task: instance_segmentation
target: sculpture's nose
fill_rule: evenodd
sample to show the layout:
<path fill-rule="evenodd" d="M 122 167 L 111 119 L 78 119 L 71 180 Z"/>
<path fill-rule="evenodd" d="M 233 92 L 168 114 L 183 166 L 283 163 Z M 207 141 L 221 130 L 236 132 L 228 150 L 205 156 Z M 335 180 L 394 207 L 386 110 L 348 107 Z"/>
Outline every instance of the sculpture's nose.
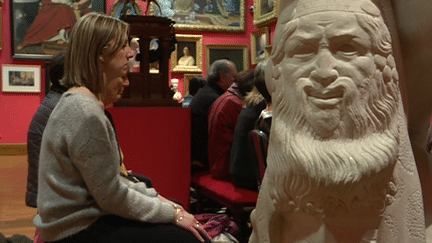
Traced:
<path fill-rule="evenodd" d="M 338 73 L 334 68 L 337 60 L 334 58 L 332 54 L 328 48 L 322 48 L 317 54 L 315 62 L 314 69 L 311 73 L 311 79 L 319 83 L 324 87 L 326 87 L 337 79 L 339 74 Z"/>

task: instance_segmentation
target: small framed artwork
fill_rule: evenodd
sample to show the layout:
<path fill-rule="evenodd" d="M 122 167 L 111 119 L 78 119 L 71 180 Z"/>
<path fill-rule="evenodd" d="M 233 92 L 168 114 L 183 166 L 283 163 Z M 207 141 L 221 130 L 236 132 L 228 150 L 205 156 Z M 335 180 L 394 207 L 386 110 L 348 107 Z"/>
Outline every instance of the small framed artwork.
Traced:
<path fill-rule="evenodd" d="M 269 54 L 266 48 L 269 44 L 269 31 L 268 27 L 263 27 L 256 31 L 251 33 L 251 60 L 253 65 L 257 64 L 262 61 L 268 58 Z"/>
<path fill-rule="evenodd" d="M 254 7 L 255 5 L 253 16 L 254 14 L 254 19 L 253 23 L 254 25 L 259 27 L 264 26 L 276 21 L 278 17 L 279 8 L 279 4 L 280 0 L 254 0 Z"/>
<path fill-rule="evenodd" d="M 240 72 L 245 70 L 249 70 L 249 51 L 248 53 L 249 45 L 211 45 L 206 45 L 206 70 L 209 70 L 210 65 L 215 61 L 221 59 L 227 59 L 233 62 L 236 66 L 237 72 Z"/>
<path fill-rule="evenodd" d="M 202 74 L 200 73 L 198 74 L 185 74 L 184 77 L 184 95 L 185 97 L 188 93 L 189 95 L 189 82 L 193 77 L 198 76 L 202 76 Z"/>
<path fill-rule="evenodd" d="M 106 13 L 106 0 L 86 0 L 78 2 L 70 1 L 61 1 L 55 2 L 47 1 L 41 4 L 41 1 L 18 1 L 14 0 L 10 2 L 11 43 L 12 58 L 17 59 L 51 60 L 53 56 L 65 51 L 71 30 L 79 18 L 87 12 L 95 12 Z"/>
<path fill-rule="evenodd" d="M 171 57 L 171 66 L 172 72 L 202 72 L 203 60 L 203 52 L 202 48 L 203 44 L 203 35 L 187 35 L 177 34 L 176 37 L 178 42 L 177 42 L 175 51 L 172 52 Z"/>
<path fill-rule="evenodd" d="M 2 92 L 27 93 L 41 93 L 41 67 L 36 65 L 2 65 Z"/>

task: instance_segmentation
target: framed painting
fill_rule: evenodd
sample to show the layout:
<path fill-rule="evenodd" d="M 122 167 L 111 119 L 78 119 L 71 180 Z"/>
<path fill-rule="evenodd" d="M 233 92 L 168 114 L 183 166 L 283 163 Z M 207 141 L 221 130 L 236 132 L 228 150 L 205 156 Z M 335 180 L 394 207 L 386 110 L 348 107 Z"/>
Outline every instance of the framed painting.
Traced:
<path fill-rule="evenodd" d="M 187 35 L 177 34 L 176 37 L 178 42 L 177 42 L 175 51 L 172 52 L 171 57 L 171 66 L 172 72 L 202 72 L 203 58 L 203 48 L 202 50 L 203 42 L 203 35 Z"/>
<path fill-rule="evenodd" d="M 184 74 L 184 95 L 185 97 L 188 93 L 189 95 L 189 81 L 194 77 L 198 76 L 202 76 L 202 74 L 200 73 L 196 74 Z"/>
<path fill-rule="evenodd" d="M 119 19 L 121 18 L 123 13 L 126 15 L 143 15 L 143 12 L 141 7 L 136 1 L 132 1 L 126 4 L 126 9 L 125 6 L 125 1 L 123 0 L 116 0 L 113 4 L 111 8 L 110 15 Z"/>
<path fill-rule="evenodd" d="M 227 59 L 233 62 L 236 66 L 237 72 L 240 72 L 245 70 L 249 70 L 249 54 L 248 50 L 249 46 L 247 45 L 206 45 L 206 70 L 209 70 L 210 65 L 215 61 L 221 59 Z"/>
<path fill-rule="evenodd" d="M 11 13 L 11 43 L 12 57 L 16 59 L 23 59 L 50 60 L 55 55 L 61 52 L 65 51 L 68 38 L 72 28 L 80 17 L 85 13 L 93 11 L 105 13 L 105 0 L 85 0 L 75 3 L 71 0 L 66 0 L 61 3 L 54 3 L 48 0 L 39 7 L 39 1 L 26 1 L 12 0 L 10 5 Z M 76 11 L 75 6 L 78 8 Z"/>
<path fill-rule="evenodd" d="M 150 13 L 154 15 L 166 17 L 171 19 L 177 23 L 174 26 L 176 30 L 197 31 L 231 32 L 245 32 L 245 1 L 241 0 L 174 0 L 157 0 L 161 8 L 160 10 L 154 3 L 150 4 L 149 9 Z"/>
<path fill-rule="evenodd" d="M 262 61 L 268 58 L 269 54 L 266 48 L 269 44 L 269 31 L 268 27 L 264 27 L 252 33 L 251 34 L 251 61 L 253 65 L 257 64 Z"/>
<path fill-rule="evenodd" d="M 21 93 L 41 93 L 41 67 L 36 65 L 2 65 L 2 92 Z"/>
<path fill-rule="evenodd" d="M 254 7 L 255 5 L 253 16 L 254 14 L 254 19 L 253 23 L 254 25 L 259 27 L 264 26 L 276 21 L 278 17 L 279 9 L 279 1 L 281 0 L 254 0 Z"/>

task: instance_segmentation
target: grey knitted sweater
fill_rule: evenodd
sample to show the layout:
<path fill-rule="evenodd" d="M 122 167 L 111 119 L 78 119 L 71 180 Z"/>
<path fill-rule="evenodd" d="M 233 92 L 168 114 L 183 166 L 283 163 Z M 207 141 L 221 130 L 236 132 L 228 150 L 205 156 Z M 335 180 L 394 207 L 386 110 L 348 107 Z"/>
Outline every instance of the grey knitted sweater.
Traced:
<path fill-rule="evenodd" d="M 69 91 L 64 94 L 50 116 L 42 140 L 39 166 L 38 203 L 38 214 L 34 220 L 35 226 L 40 229 L 43 241 L 53 241 L 61 239 L 85 229 L 103 215 L 114 214 L 125 218 L 154 223 L 167 223 L 172 222 L 175 216 L 174 209 L 170 204 L 162 202 L 157 198 L 157 193 L 154 189 L 146 187 L 144 183 L 134 183 L 120 176 L 120 155 L 115 132 L 102 107 L 95 98 L 83 93 Z"/>

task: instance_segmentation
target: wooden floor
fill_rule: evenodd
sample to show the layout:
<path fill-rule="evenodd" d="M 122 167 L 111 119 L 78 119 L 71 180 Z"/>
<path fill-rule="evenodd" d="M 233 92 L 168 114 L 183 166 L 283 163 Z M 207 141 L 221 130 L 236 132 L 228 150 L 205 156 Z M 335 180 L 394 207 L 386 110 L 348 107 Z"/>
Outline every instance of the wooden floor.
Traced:
<path fill-rule="evenodd" d="M 35 208 L 30 208 L 25 205 L 25 197 L 27 178 L 27 156 L 0 156 L 0 232 L 7 237 L 17 234 L 24 235 L 32 239 L 34 238 L 35 227 L 33 225 L 32 221 L 37 211 Z"/>

